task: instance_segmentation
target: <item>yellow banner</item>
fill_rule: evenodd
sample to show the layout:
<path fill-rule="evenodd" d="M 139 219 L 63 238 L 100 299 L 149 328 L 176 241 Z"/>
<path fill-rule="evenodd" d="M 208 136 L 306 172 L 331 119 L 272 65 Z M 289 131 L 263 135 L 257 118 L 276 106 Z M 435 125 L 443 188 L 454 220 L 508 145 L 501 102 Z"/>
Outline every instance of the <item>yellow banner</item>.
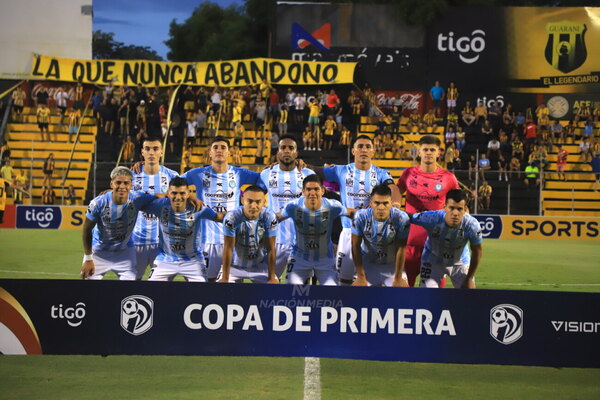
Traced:
<path fill-rule="evenodd" d="M 85 218 L 87 207 L 83 206 L 60 206 L 62 217 L 61 224 L 59 228 L 61 230 L 81 230 L 86 217 Z"/>
<path fill-rule="evenodd" d="M 563 240 L 600 240 L 599 232 L 600 230 L 600 219 L 596 218 L 558 217 L 515 216 L 501 216 L 503 226 L 501 238 L 506 239 L 540 239 Z"/>
<path fill-rule="evenodd" d="M 80 60 L 60 58 L 34 54 L 31 73 L 32 79 L 41 79 L 104 85 L 112 82 L 116 85 L 136 86 L 140 83 L 144 86 L 169 86 L 181 84 L 190 85 L 231 87 L 260 84 L 264 80 L 272 84 L 287 85 L 323 85 L 352 83 L 356 63 L 324 62 L 313 62 L 258 58 L 251 59 L 207 62 L 182 63 L 139 60 Z"/>
<path fill-rule="evenodd" d="M 507 37 L 506 43 L 507 51 L 508 74 L 511 79 L 539 81 L 541 87 L 525 88 L 517 88 L 519 92 L 580 93 L 597 93 L 600 80 L 600 26 L 598 22 L 600 15 L 600 7 L 506 7 L 504 12 L 505 16 Z"/>

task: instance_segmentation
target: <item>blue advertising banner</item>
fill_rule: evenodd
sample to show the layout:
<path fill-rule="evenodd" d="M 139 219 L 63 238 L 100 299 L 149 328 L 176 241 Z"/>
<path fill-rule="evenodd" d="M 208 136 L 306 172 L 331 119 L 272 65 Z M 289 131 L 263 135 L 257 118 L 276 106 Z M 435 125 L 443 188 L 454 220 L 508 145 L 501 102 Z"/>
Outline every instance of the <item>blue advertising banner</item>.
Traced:
<path fill-rule="evenodd" d="M 17 206 L 16 223 L 16 228 L 39 229 L 56 229 L 60 227 L 62 218 L 61 210 L 61 206 L 31 206 Z"/>
<path fill-rule="evenodd" d="M 7 354 L 93 354 L 299 356 L 427 362 L 504 364 L 567 367 L 600 367 L 600 309 L 589 305 L 599 304 L 600 294 L 592 293 L 474 290 L 333 287 L 247 284 L 208 284 L 190 283 L 51 280 L 0 280 L 0 352 Z"/>

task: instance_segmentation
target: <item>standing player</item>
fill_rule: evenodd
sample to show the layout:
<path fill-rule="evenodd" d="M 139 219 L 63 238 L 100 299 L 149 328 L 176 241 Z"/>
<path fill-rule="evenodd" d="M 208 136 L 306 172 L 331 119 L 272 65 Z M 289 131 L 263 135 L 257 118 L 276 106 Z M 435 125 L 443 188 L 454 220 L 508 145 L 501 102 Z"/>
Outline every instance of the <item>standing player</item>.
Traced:
<path fill-rule="evenodd" d="M 278 164 L 264 170 L 260 174 L 260 178 L 257 184 L 262 188 L 268 191 L 268 207 L 275 213 L 280 213 L 288 203 L 301 197 L 303 180 L 309 175 L 314 174 L 312 170 L 306 168 L 299 170 L 296 166 L 296 161 L 298 157 L 298 150 L 297 143 L 294 137 L 290 135 L 283 135 L 280 139 L 278 145 L 277 158 Z M 275 270 L 277 277 L 280 278 L 287 264 L 295 239 L 295 231 L 293 221 L 289 220 L 285 220 L 280 222 L 277 229 L 276 248 L 276 252 L 277 256 Z"/>
<path fill-rule="evenodd" d="M 346 165 L 318 168 L 314 168 L 315 172 L 324 180 L 338 183 L 340 187 L 341 203 L 346 207 L 357 209 L 365 208 L 369 205 L 372 188 L 381 184 L 389 186 L 392 193 L 392 205 L 399 208 L 401 201 L 401 196 L 399 190 L 394 184 L 393 179 L 389 172 L 372 164 L 371 161 L 375 152 L 372 139 L 365 135 L 357 136 L 352 148 L 352 153 L 354 157 L 354 163 Z M 345 217 L 341 219 L 343 228 L 339 239 L 337 259 L 337 264 L 340 271 L 340 281 L 342 285 L 351 285 L 354 279 L 355 267 L 352 260 L 351 243 L 351 219 Z"/>
<path fill-rule="evenodd" d="M 241 187 L 245 185 L 255 185 L 259 177 L 258 173 L 244 168 L 231 166 L 227 163 L 230 153 L 229 141 L 219 135 L 211 141 L 209 149 L 209 156 L 211 160 L 211 166 L 192 169 L 181 176 L 196 187 L 197 197 L 216 212 L 225 214 L 239 206 Z M 223 234 L 223 227 L 221 223 L 206 220 L 202 222 L 202 243 L 204 243 L 204 252 L 208 262 L 208 281 L 216 281 L 222 264 L 222 257 L 224 249 Z"/>
<path fill-rule="evenodd" d="M 153 195 L 138 192 L 135 194 L 131 193 L 132 181 L 132 174 L 130 170 L 124 167 L 116 167 L 111 173 L 111 191 L 105 193 L 92 200 L 89 204 L 83 228 L 83 240 L 84 256 L 81 273 L 82 279 L 101 280 L 106 272 L 113 271 L 122 280 L 134 280 L 136 276 L 134 264 L 136 256 L 131 237 L 140 209 L 147 205 L 154 199 Z"/>
<path fill-rule="evenodd" d="M 140 166 L 139 172 L 133 174 L 133 191 L 142 191 L 149 194 L 162 193 L 166 193 L 170 179 L 179 175 L 176 172 L 159 164 L 163 153 L 162 144 L 159 138 L 148 137 L 143 140 L 141 153 L 144 160 L 144 164 Z M 133 232 L 132 237 L 136 252 L 136 279 L 140 280 L 143 276 L 148 265 L 152 266 L 158 253 L 159 237 L 159 222 L 157 216 L 142 210 L 139 215 Z"/>
<path fill-rule="evenodd" d="M 207 278 L 205 261 L 200 241 L 201 220 L 221 221 L 224 215 L 216 213 L 208 207 L 203 207 L 199 212 L 192 204 L 188 204 L 190 193 L 187 180 L 175 176 L 169 183 L 167 194 L 168 198 L 156 199 L 145 210 L 157 216 L 157 223 L 160 227 L 160 242 L 159 251 L 149 277 L 150 281 L 164 281 L 171 280 L 178 274 L 183 276 L 188 282 L 206 282 Z"/>
<path fill-rule="evenodd" d="M 457 179 L 452 173 L 437 166 L 436 161 L 440 153 L 440 140 L 434 136 L 424 136 L 419 141 L 419 155 L 421 159 L 419 166 L 411 167 L 404 170 L 397 183 L 398 188 L 402 194 L 406 193 L 406 204 L 405 209 L 407 213 L 416 213 L 426 211 L 438 210 L 443 207 L 446 194 L 451 190 L 459 188 Z M 419 273 L 421 262 L 421 256 L 427 235 L 426 231 L 419 226 L 411 227 L 407 244 L 405 268 L 410 286 L 414 286 L 416 278 Z"/>
<path fill-rule="evenodd" d="M 371 193 L 370 208 L 358 210 L 355 215 L 352 226 L 352 252 L 357 274 L 353 286 L 366 286 L 370 285 L 383 286 L 394 286 L 409 287 L 404 271 L 405 250 L 410 224 L 408 214 L 392 206 L 392 193 L 389 187 L 385 185 L 377 185 Z"/>
<path fill-rule="evenodd" d="M 412 214 L 410 219 L 411 223 L 423 227 L 428 233 L 421 261 L 421 287 L 440 287 L 441 280 L 446 273 L 451 279 L 455 288 L 465 288 L 472 289 L 476 287 L 474 277 L 482 256 L 482 233 L 479 221 L 467 213 L 467 198 L 464 191 L 456 189 L 447 193 L 443 210 L 425 212 Z M 469 242 L 471 251 L 466 247 Z"/>
<path fill-rule="evenodd" d="M 265 283 L 278 283 L 278 278 L 275 272 L 275 262 L 276 258 L 275 239 L 277 232 L 277 217 L 274 212 L 265 207 L 265 191 L 255 184 L 245 189 L 242 199 L 243 206 L 227 213 L 223 221 L 224 231 L 224 246 L 222 274 L 219 282 L 240 282 L 244 279 L 249 279 L 254 282 Z M 266 265 L 265 260 L 264 247 L 267 253 Z"/>
<path fill-rule="evenodd" d="M 354 210 L 349 210 L 336 200 L 331 200 L 323 197 L 325 190 L 321 180 L 317 175 L 308 175 L 303 182 L 302 197 L 287 204 L 279 216 L 280 219 L 291 218 L 294 223 L 296 234 L 296 241 L 289 259 L 287 269 L 287 283 L 294 284 L 302 284 L 315 275 L 322 285 L 338 286 L 338 273 L 335 263 L 331 238 L 334 219 L 345 214 L 350 217 Z"/>

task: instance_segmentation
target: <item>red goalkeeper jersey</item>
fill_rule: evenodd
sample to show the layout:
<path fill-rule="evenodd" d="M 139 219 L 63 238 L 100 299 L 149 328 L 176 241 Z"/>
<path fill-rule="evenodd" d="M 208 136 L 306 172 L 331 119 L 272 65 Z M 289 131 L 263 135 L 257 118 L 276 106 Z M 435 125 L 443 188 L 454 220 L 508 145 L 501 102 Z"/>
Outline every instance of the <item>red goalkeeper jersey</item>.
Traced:
<path fill-rule="evenodd" d="M 445 198 L 448 191 L 459 188 L 458 182 L 454 174 L 441 168 L 437 168 L 433 173 L 427 173 L 422 171 L 420 166 L 406 168 L 402 174 L 397 183 L 401 193 L 405 193 L 406 203 L 405 210 L 410 213 L 414 213 L 426 211 L 435 211 L 443 208 L 445 202 Z M 428 234 L 421 226 L 411 225 L 408 241 L 408 245 L 423 247 Z"/>

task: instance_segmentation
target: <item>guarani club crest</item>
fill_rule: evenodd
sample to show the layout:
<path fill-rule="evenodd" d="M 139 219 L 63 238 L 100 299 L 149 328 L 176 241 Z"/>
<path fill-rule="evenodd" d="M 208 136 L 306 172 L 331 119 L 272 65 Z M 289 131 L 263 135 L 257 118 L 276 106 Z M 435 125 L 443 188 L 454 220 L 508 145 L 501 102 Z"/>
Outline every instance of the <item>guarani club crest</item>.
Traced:
<path fill-rule="evenodd" d="M 586 24 L 565 21 L 554 23 L 548 23 L 546 27 L 548 34 L 548 39 L 545 50 L 545 57 L 548 63 L 554 68 L 564 73 L 568 73 L 580 67 L 585 61 L 587 57 L 587 52 L 584 40 L 584 36 L 587 29 Z"/>

